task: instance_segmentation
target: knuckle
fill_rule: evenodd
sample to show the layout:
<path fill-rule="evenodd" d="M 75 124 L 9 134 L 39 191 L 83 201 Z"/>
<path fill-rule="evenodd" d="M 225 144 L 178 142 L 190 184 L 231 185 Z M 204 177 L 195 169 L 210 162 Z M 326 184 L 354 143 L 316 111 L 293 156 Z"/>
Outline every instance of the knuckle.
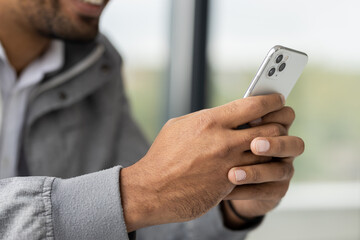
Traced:
<path fill-rule="evenodd" d="M 250 168 L 252 170 L 248 171 L 250 172 L 250 176 L 249 180 L 256 183 L 257 182 L 259 182 L 260 178 L 260 174 L 258 170 L 254 167 Z"/>
<path fill-rule="evenodd" d="M 295 110 L 294 112 L 293 108 L 289 107 L 286 107 L 286 111 L 288 112 L 288 115 L 292 123 L 295 119 L 296 117 Z"/>
<path fill-rule="evenodd" d="M 282 199 L 286 195 L 289 185 L 289 183 L 282 183 L 284 182 L 276 184 L 276 185 L 273 190 L 270 199 L 273 200 L 277 200 Z"/>
<path fill-rule="evenodd" d="M 280 125 L 276 124 L 276 126 L 275 124 L 272 130 L 273 135 L 274 133 L 274 136 L 280 136 L 281 134 L 281 132 Z"/>
<path fill-rule="evenodd" d="M 174 118 L 172 118 L 168 120 L 165 124 L 165 126 L 169 126 L 173 125 L 176 121 L 178 119 Z"/>
<path fill-rule="evenodd" d="M 264 136 L 264 128 L 255 128 L 247 134 L 242 136 L 243 138 L 242 137 L 242 142 L 245 143 L 250 141 L 254 139 L 255 138 L 262 136 Z"/>
<path fill-rule="evenodd" d="M 264 112 L 268 107 L 269 104 L 266 98 L 262 96 L 258 96 L 260 97 L 256 97 L 246 98 L 249 99 L 249 103 L 247 105 L 248 109 L 254 112 L 259 113 L 259 114 Z"/>
<path fill-rule="evenodd" d="M 285 151 L 286 149 L 286 144 L 284 140 L 279 139 L 277 142 L 275 149 L 277 152 L 277 153 L 281 153 Z"/>
<path fill-rule="evenodd" d="M 258 135 L 253 134 L 249 134 L 247 135 L 241 135 L 237 138 L 236 143 L 236 144 L 238 147 L 245 146 L 248 142 L 252 141 L 250 140 L 254 138 Z"/>
<path fill-rule="evenodd" d="M 279 177 L 281 180 L 290 179 L 294 171 L 293 168 L 292 164 L 283 164 L 281 168 L 281 170 L 279 174 Z"/>
<path fill-rule="evenodd" d="M 257 113 L 258 112 L 262 112 L 263 107 L 264 109 L 263 104 L 264 104 L 262 98 L 256 97 L 249 97 L 244 99 L 243 100 L 247 103 L 245 104 L 247 112 L 253 112 Z"/>
<path fill-rule="evenodd" d="M 288 135 L 288 131 L 287 130 L 283 125 L 279 124 L 278 124 L 280 135 L 281 136 L 283 136 Z"/>
<path fill-rule="evenodd" d="M 209 140 L 207 141 L 208 145 L 207 150 L 205 154 L 206 155 L 210 158 L 214 157 L 217 158 L 223 159 L 228 157 L 232 151 L 232 149 L 233 149 L 229 143 L 229 141 L 226 137 L 221 135 L 215 134 L 215 135 L 210 136 L 208 135 L 207 139 Z"/>
<path fill-rule="evenodd" d="M 214 116 L 211 110 L 207 109 L 203 110 L 202 110 L 199 112 L 197 124 L 198 129 L 208 129 L 213 127 L 216 123 Z"/>
<path fill-rule="evenodd" d="M 249 98 L 241 99 L 245 102 L 244 106 L 248 106 L 246 107 L 251 108 L 256 107 L 257 103 L 255 99 L 255 97 L 247 97 Z"/>
<path fill-rule="evenodd" d="M 284 198 L 287 192 L 287 189 L 283 188 L 279 191 L 278 190 L 277 198 L 280 199 Z"/>
<path fill-rule="evenodd" d="M 221 158 L 225 158 L 230 154 L 232 149 L 231 148 L 229 145 L 223 142 L 223 143 L 218 144 L 218 145 L 215 150 L 216 153 L 215 154 L 219 157 Z"/>
<path fill-rule="evenodd" d="M 259 101 L 259 105 L 261 108 L 262 109 L 267 109 L 268 107 L 268 102 L 266 98 L 262 97 L 261 97 Z"/>
<path fill-rule="evenodd" d="M 285 196 L 287 192 L 289 187 L 289 183 L 285 183 L 287 184 L 283 184 L 281 187 L 280 192 L 279 190 L 279 195 L 278 195 L 280 199 L 285 197 Z"/>
<path fill-rule="evenodd" d="M 278 198 L 277 196 L 278 192 L 275 191 L 278 190 L 274 188 L 273 185 L 270 185 L 270 188 L 265 182 L 265 186 L 267 186 L 263 188 L 261 192 L 259 192 L 259 196 L 261 194 L 262 199 L 267 200 L 273 200 Z"/>
<path fill-rule="evenodd" d="M 276 133 L 280 134 L 277 136 L 283 136 L 288 135 L 288 131 L 287 130 L 284 126 L 280 124 L 276 124 L 278 129 L 278 132 Z"/>
<path fill-rule="evenodd" d="M 305 150 L 305 143 L 300 137 L 298 142 L 299 146 L 298 145 L 299 149 L 299 155 L 301 155 Z"/>
<path fill-rule="evenodd" d="M 265 198 L 266 194 L 267 195 L 266 191 L 264 191 L 264 189 L 258 184 L 253 184 L 251 188 L 253 197 L 257 198 L 260 197 Z"/>
<path fill-rule="evenodd" d="M 289 180 L 293 178 L 291 177 L 293 177 L 295 173 L 295 169 L 293 165 L 291 165 L 291 171 L 289 176 Z"/>
<path fill-rule="evenodd" d="M 270 127 L 269 132 L 269 136 L 278 136 L 282 135 L 282 126 L 279 124 L 272 124 Z"/>
<path fill-rule="evenodd" d="M 236 100 L 238 101 L 234 101 L 229 104 L 226 109 L 228 115 L 229 114 L 233 114 L 239 110 L 240 106 L 240 101 L 242 100 Z"/>

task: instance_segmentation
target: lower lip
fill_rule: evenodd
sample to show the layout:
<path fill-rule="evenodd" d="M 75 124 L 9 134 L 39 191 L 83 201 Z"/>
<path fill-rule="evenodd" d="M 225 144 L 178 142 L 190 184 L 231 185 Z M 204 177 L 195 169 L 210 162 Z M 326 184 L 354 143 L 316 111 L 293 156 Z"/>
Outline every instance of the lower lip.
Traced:
<path fill-rule="evenodd" d="M 75 9 L 77 13 L 83 16 L 96 18 L 100 17 L 101 14 L 103 9 L 104 9 L 104 5 L 95 5 L 83 2 L 84 1 L 78 0 L 72 0 L 73 4 L 75 5 Z"/>

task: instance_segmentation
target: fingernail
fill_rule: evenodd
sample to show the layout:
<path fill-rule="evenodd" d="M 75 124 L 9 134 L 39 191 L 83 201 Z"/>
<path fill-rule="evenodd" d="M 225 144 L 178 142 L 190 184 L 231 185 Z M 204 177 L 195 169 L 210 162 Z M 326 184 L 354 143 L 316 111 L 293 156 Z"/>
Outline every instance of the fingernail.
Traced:
<path fill-rule="evenodd" d="M 262 118 L 257 118 L 259 119 L 256 119 L 248 123 L 252 126 L 255 126 L 260 125 L 261 121 L 262 123 Z"/>
<path fill-rule="evenodd" d="M 283 105 L 285 105 L 286 101 L 284 95 L 280 94 L 280 97 Z"/>
<path fill-rule="evenodd" d="M 266 152 L 270 149 L 270 145 L 269 141 L 265 140 L 256 140 L 255 145 L 256 150 L 257 152 L 262 153 Z"/>
<path fill-rule="evenodd" d="M 236 181 L 243 181 L 246 177 L 246 172 L 243 170 L 235 170 L 235 177 Z"/>

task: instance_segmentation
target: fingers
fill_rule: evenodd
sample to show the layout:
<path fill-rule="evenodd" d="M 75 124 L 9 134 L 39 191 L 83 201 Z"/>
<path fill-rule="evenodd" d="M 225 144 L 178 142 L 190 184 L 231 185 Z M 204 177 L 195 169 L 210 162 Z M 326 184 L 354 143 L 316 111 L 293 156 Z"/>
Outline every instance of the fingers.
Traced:
<path fill-rule="evenodd" d="M 275 201 L 280 199 L 284 197 L 287 191 L 289 186 L 289 182 L 288 181 L 284 181 L 282 182 L 272 182 L 259 184 L 247 185 L 243 185 L 235 187 L 231 193 L 224 199 L 227 200 L 264 200 L 268 201 L 275 200 Z"/>
<path fill-rule="evenodd" d="M 249 151 L 250 152 L 247 152 L 243 153 L 240 159 L 234 159 L 232 162 L 232 166 L 236 165 L 237 167 L 250 165 L 266 163 L 272 161 L 273 161 L 273 159 L 272 157 L 264 156 L 258 156 Z"/>
<path fill-rule="evenodd" d="M 256 138 L 261 137 L 275 137 L 285 135 L 287 135 L 287 130 L 283 125 L 272 123 L 273 124 L 268 124 L 256 127 L 240 130 L 229 130 L 228 133 L 227 137 L 229 140 L 228 144 L 229 143 L 231 147 L 236 147 L 241 151 L 245 151 L 250 150 L 250 145 L 252 141 Z"/>
<path fill-rule="evenodd" d="M 252 152 L 257 155 L 277 157 L 295 157 L 302 154 L 304 152 L 305 146 L 304 142 L 301 138 L 293 136 L 279 136 L 275 137 L 258 137 L 252 140 L 250 147 Z"/>
<path fill-rule="evenodd" d="M 271 162 L 267 163 L 248 166 L 236 167 L 232 168 L 228 173 L 228 178 L 230 182 L 236 185 L 253 184 L 263 183 L 268 182 L 277 182 L 281 181 L 290 180 L 294 173 L 294 168 L 292 162 L 279 161 L 277 162 Z"/>
<path fill-rule="evenodd" d="M 273 112 L 270 113 L 266 115 L 261 118 L 259 118 L 250 122 L 250 126 L 257 126 L 266 124 L 271 123 L 277 123 L 283 125 L 288 130 L 295 119 L 295 114 L 294 110 L 290 107 L 286 106 L 280 110 Z"/>
<path fill-rule="evenodd" d="M 240 125 L 245 124 L 251 121 L 251 120 L 259 118 L 271 112 L 276 111 L 280 109 L 284 106 L 285 102 L 283 95 L 277 94 L 270 94 L 272 95 L 255 96 L 237 100 L 224 105 L 211 109 L 213 115 L 218 122 L 222 123 L 223 126 L 231 128 L 235 128 Z"/>

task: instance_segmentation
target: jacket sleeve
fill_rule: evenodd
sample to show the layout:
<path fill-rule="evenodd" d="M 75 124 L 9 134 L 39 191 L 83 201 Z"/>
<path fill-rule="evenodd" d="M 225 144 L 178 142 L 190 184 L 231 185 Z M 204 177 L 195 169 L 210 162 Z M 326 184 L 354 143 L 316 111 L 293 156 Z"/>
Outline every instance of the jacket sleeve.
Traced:
<path fill-rule="evenodd" d="M 0 239 L 103 239 L 129 239 L 124 220 L 120 198 L 119 183 L 119 172 L 121 167 L 118 166 L 110 169 L 69 179 L 62 179 L 50 177 L 26 177 L 12 178 L 0 180 Z"/>

